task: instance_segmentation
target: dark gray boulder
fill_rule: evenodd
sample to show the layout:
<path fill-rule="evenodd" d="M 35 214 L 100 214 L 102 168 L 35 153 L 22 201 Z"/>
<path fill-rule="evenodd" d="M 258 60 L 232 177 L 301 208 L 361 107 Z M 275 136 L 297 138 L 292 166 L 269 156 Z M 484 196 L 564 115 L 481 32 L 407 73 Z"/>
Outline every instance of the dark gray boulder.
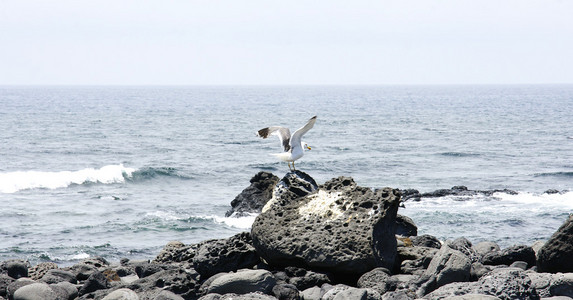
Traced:
<path fill-rule="evenodd" d="M 93 274 L 97 272 L 103 272 L 107 269 L 109 269 L 109 262 L 101 257 L 90 257 L 83 260 L 79 263 L 72 266 L 68 270 L 75 274 L 77 279 L 81 281 L 86 280 Z"/>
<path fill-rule="evenodd" d="M 7 299 L 13 299 L 13 296 L 16 290 L 17 290 L 24 286 L 36 283 L 36 282 L 28 278 L 23 277 L 8 284 L 6 291 Z"/>
<path fill-rule="evenodd" d="M 400 196 L 399 191 L 391 188 L 375 190 L 358 186 L 352 178 L 346 177 L 335 178 L 322 185 L 316 190 L 312 189 L 314 180 L 310 181 L 300 171 L 286 175 L 274 190 L 273 199 L 268 202 L 263 211 L 256 219 L 252 227 L 253 244 L 259 254 L 270 266 L 296 266 L 338 273 L 360 275 L 376 267 L 382 266 L 392 269 L 396 253 L 395 225 Z"/>
<path fill-rule="evenodd" d="M 551 283 L 549 290 L 552 296 L 565 296 L 573 298 L 573 273 L 568 273 L 564 274 L 554 274 Z"/>
<path fill-rule="evenodd" d="M 501 251 L 496 251 L 487 253 L 482 259 L 482 263 L 485 265 L 506 265 L 508 266 L 517 261 L 522 261 L 527 263 L 528 267 L 535 266 L 536 262 L 535 252 L 533 250 L 530 246 L 522 245 L 518 245 L 506 248 Z"/>
<path fill-rule="evenodd" d="M 478 282 L 456 282 L 442 286 L 431 293 L 424 296 L 423 299 L 446 299 L 453 296 L 469 295 L 476 294 L 494 296 L 504 300 L 535 300 L 540 298 L 530 279 L 523 270 L 516 268 L 500 268 L 494 270 L 480 278 Z"/>
<path fill-rule="evenodd" d="M 398 254 L 399 268 L 399 273 L 405 274 L 409 274 L 422 275 L 428 267 L 431 261 L 439 250 L 435 248 L 420 246 L 416 246 L 412 247 L 397 247 Z"/>
<path fill-rule="evenodd" d="M 7 293 L 7 289 L 10 284 L 15 281 L 15 279 L 5 274 L 0 274 L 0 297 L 6 297 Z"/>
<path fill-rule="evenodd" d="M 292 267 L 286 267 L 284 271 L 286 278 L 286 282 L 295 286 L 300 292 L 308 288 L 315 286 L 321 286 L 326 283 L 331 283 L 332 281 L 329 274 L 320 273 L 308 270 L 302 268 Z M 280 279 L 276 276 L 277 280 Z"/>
<path fill-rule="evenodd" d="M 490 196 L 498 192 L 512 195 L 516 195 L 518 193 L 515 191 L 506 189 L 500 190 L 499 189 L 493 190 L 471 190 L 464 186 L 455 186 L 449 189 L 439 189 L 432 192 L 421 193 L 417 190 L 413 189 L 407 189 L 403 190 L 404 198 L 403 196 L 403 201 L 420 201 L 424 198 L 432 198 L 449 196 L 464 197 L 469 197 L 473 196 L 478 195 Z"/>
<path fill-rule="evenodd" d="M 16 259 L 14 260 L 9 260 L 0 262 L 0 273 L 6 274 L 12 278 L 16 279 L 24 277 L 28 277 L 28 268 L 31 267 L 29 262 L 22 260 Z"/>
<path fill-rule="evenodd" d="M 203 278 L 207 278 L 218 273 L 234 271 L 241 269 L 252 267 L 260 262 L 259 256 L 257 254 L 255 249 L 252 245 L 252 240 L 250 232 L 244 232 L 235 235 L 227 239 L 212 240 L 204 242 L 198 245 L 196 253 L 193 259 L 193 265 L 195 269 Z"/>
<path fill-rule="evenodd" d="M 464 253 L 454 249 L 454 245 L 451 241 L 447 241 L 438 252 L 434 256 L 424 274 L 424 283 L 421 283 L 421 288 L 416 292 L 420 296 L 424 295 L 442 286 L 455 282 L 462 282 L 469 281 L 471 273 L 471 260 Z"/>
<path fill-rule="evenodd" d="M 372 289 L 351 287 L 341 291 L 336 294 L 331 300 L 380 300 L 382 297 L 378 292 Z M 325 297 L 325 299 L 331 299 L 326 297 Z"/>
<path fill-rule="evenodd" d="M 401 291 L 403 290 L 399 291 L 396 291 L 388 292 L 382 295 L 382 300 L 411 300 L 416 298 L 415 294 L 411 292 L 407 291 Z"/>
<path fill-rule="evenodd" d="M 170 263 L 179 262 L 192 261 L 196 253 L 197 245 L 185 245 L 184 243 L 177 241 L 171 241 L 166 245 L 153 261 L 155 263 Z"/>
<path fill-rule="evenodd" d="M 388 291 L 398 291 L 403 290 L 412 292 L 418 289 L 419 287 L 420 276 L 408 274 L 399 274 L 393 275 L 386 281 L 386 286 Z"/>
<path fill-rule="evenodd" d="M 135 265 L 134 271 L 137 275 L 140 278 L 144 278 L 154 274 L 165 270 L 173 269 L 177 269 L 180 268 L 176 265 L 167 264 L 151 263 L 143 262 Z"/>
<path fill-rule="evenodd" d="M 338 285 L 330 286 L 323 286 L 322 288 L 324 289 L 324 293 L 321 298 L 321 300 L 333 300 L 336 296 L 338 294 L 342 292 L 351 288 L 350 286 L 343 284 L 336 284 Z"/>
<path fill-rule="evenodd" d="M 49 284 L 53 284 L 61 282 L 67 282 L 75 284 L 77 283 L 76 275 L 69 271 L 58 269 L 51 269 L 46 272 L 46 273 L 41 279 L 41 281 Z"/>
<path fill-rule="evenodd" d="M 433 248 L 440 249 L 442 245 L 442 243 L 436 237 L 429 235 L 425 234 L 427 235 L 415 236 L 411 236 L 410 239 L 412 243 L 413 246 L 420 246 Z"/>
<path fill-rule="evenodd" d="M 103 273 L 98 271 L 90 275 L 79 290 L 79 294 L 80 296 L 97 291 L 98 290 L 106 289 L 110 287 L 110 285 L 107 279 Z"/>
<path fill-rule="evenodd" d="M 531 286 L 537 291 L 538 295 L 542 298 L 547 298 L 552 296 L 551 291 L 550 293 L 551 284 L 553 280 L 553 275 L 555 274 L 548 273 L 526 272 L 527 275 L 531 281 Z"/>
<path fill-rule="evenodd" d="M 570 245 L 573 245 L 573 214 L 571 214 L 565 222 L 549 239 L 539 251 L 537 261 L 537 267 L 539 272 L 548 272 L 555 273 L 560 272 L 564 273 L 573 272 L 573 247 Z"/>
<path fill-rule="evenodd" d="M 463 253 L 473 262 L 479 262 L 481 259 L 481 257 L 472 246 L 472 244 L 469 240 L 464 237 L 463 237 L 455 239 L 452 243 L 451 241 L 450 247 Z"/>
<path fill-rule="evenodd" d="M 412 219 L 406 216 L 401 215 L 397 213 L 396 222 L 396 235 L 402 236 L 405 237 L 410 237 L 417 236 L 417 227 Z"/>
<path fill-rule="evenodd" d="M 170 291 L 165 290 L 161 290 L 161 291 L 157 293 L 153 299 L 156 300 L 185 300 L 184 298 Z"/>
<path fill-rule="evenodd" d="M 251 292 L 253 293 L 242 294 L 230 293 L 221 295 L 219 294 L 214 293 L 203 296 L 198 300 L 276 300 L 278 299 L 273 296 L 267 295 L 260 292 Z"/>
<path fill-rule="evenodd" d="M 208 294 L 214 293 L 219 294 L 230 294 L 228 293 L 245 294 L 255 292 L 261 292 L 265 294 L 270 294 L 273 288 L 276 284 L 276 280 L 273 276 L 271 272 L 264 270 L 241 270 L 235 273 L 230 273 L 219 276 L 209 283 L 209 285 L 206 290 Z"/>
<path fill-rule="evenodd" d="M 422 297 L 423 299 L 438 300 L 443 299 L 447 299 L 451 297 L 469 294 L 475 294 L 475 283 L 459 282 L 455 282 L 443 286 L 426 295 Z"/>
<path fill-rule="evenodd" d="M 123 288 L 113 291 L 106 296 L 101 300 L 139 300 L 139 296 L 133 291 L 129 289 Z"/>
<path fill-rule="evenodd" d="M 501 299 L 513 299 L 532 300 L 539 299 L 539 296 L 530 279 L 521 269 L 513 268 L 494 269 L 492 272 L 484 276 L 476 283 L 477 287 L 478 293 L 495 296 Z"/>
<path fill-rule="evenodd" d="M 50 287 L 54 292 L 57 296 L 58 299 L 66 300 L 70 300 L 75 299 L 78 295 L 78 291 L 77 286 L 67 281 L 63 281 L 55 284 L 50 284 Z"/>
<path fill-rule="evenodd" d="M 15 300 L 41 300 L 39 299 L 46 300 L 59 300 L 58 295 L 52 290 L 48 284 L 44 283 L 34 283 L 27 285 L 20 288 L 15 291 L 12 299 Z"/>
<path fill-rule="evenodd" d="M 474 250 L 482 257 L 492 252 L 496 252 L 501 251 L 501 249 L 497 243 L 489 241 L 483 241 L 474 245 L 473 246 Z"/>
<path fill-rule="evenodd" d="M 472 264 L 470 276 L 470 281 L 476 281 L 484 275 L 488 273 L 496 267 L 492 266 L 486 266 L 479 262 L 474 262 Z"/>
<path fill-rule="evenodd" d="M 300 293 L 298 289 L 294 285 L 290 284 L 276 284 L 272 289 L 272 293 L 277 299 L 282 300 L 299 300 L 300 298 Z"/>
<path fill-rule="evenodd" d="M 231 203 L 232 208 L 226 212 L 226 217 L 233 216 L 242 216 L 251 213 L 259 213 L 263 207 L 272 196 L 272 192 L 279 179 L 278 177 L 268 172 L 261 171 L 252 177 L 250 181 L 251 185 L 243 190 Z"/>
<path fill-rule="evenodd" d="M 362 288 L 370 288 L 376 290 L 379 294 L 383 295 L 388 291 L 387 282 L 390 278 L 390 271 L 385 268 L 376 268 L 364 274 L 359 278 L 357 283 L 357 287 Z"/>
<path fill-rule="evenodd" d="M 181 267 L 177 268 L 164 270 L 139 279 L 125 285 L 125 287 L 130 289 L 138 293 L 148 293 L 159 292 L 163 290 L 169 291 L 185 298 L 196 298 L 198 294 L 199 284 L 199 274 L 192 269 L 188 270 Z"/>

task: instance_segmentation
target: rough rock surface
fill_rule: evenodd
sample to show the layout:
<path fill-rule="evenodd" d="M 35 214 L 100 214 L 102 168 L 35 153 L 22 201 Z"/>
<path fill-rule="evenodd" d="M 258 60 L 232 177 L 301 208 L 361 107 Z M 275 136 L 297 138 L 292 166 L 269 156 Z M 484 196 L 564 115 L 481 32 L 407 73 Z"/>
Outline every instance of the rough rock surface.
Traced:
<path fill-rule="evenodd" d="M 41 278 L 41 281 L 50 284 L 62 282 L 69 282 L 75 284 L 77 283 L 76 276 L 72 272 L 59 269 L 52 269 L 47 271 L 45 275 Z"/>
<path fill-rule="evenodd" d="M 207 289 L 208 293 L 226 294 L 228 293 L 245 294 L 253 292 L 261 292 L 266 294 L 270 293 L 276 284 L 276 280 L 273 276 L 271 272 L 264 270 L 242 270 L 235 273 L 224 274 L 211 281 Z"/>
<path fill-rule="evenodd" d="M 197 295 L 199 274 L 190 270 L 181 267 L 177 268 L 171 269 L 161 271 L 135 281 L 124 286 L 138 293 L 149 291 L 153 291 L 157 289 L 162 290 L 166 290 L 174 293 L 180 295 L 185 298 L 192 298 Z"/>
<path fill-rule="evenodd" d="M 42 262 L 33 267 L 29 268 L 29 277 L 34 280 L 36 280 L 40 279 L 50 270 L 54 269 L 58 269 L 58 265 L 52 262 Z"/>
<path fill-rule="evenodd" d="M 139 296 L 133 291 L 129 289 L 123 288 L 114 291 L 110 293 L 101 300 L 139 300 Z"/>
<path fill-rule="evenodd" d="M 247 232 L 244 232 L 227 239 L 223 239 L 207 241 L 200 244 L 193 259 L 193 263 L 195 270 L 201 274 L 205 279 L 218 273 L 234 271 L 245 268 L 249 268 L 257 264 L 260 260 L 252 243 L 251 235 Z"/>
<path fill-rule="evenodd" d="M 357 185 L 352 178 L 341 177 L 330 180 L 315 191 L 311 190 L 312 183 L 306 180 L 304 173 L 298 171 L 286 175 L 277 186 L 272 199 L 265 207 L 252 226 L 253 243 L 259 254 L 269 265 L 280 266 L 298 266 L 349 274 L 361 274 L 379 266 L 392 268 L 396 254 L 395 222 L 400 196 L 399 191 L 389 188 L 374 191 Z"/>
<path fill-rule="evenodd" d="M 491 252 L 494 252 L 501 251 L 501 249 L 497 243 L 489 241 L 483 241 L 474 245 L 473 246 L 474 250 L 480 255 L 483 257 L 484 256 Z"/>
<path fill-rule="evenodd" d="M 273 189 L 279 180 L 279 178 L 271 173 L 262 171 L 252 177 L 250 181 L 251 185 L 243 190 L 231 203 L 232 208 L 226 212 L 226 218 L 232 215 L 237 216 L 242 216 L 249 213 L 256 213 L 260 212 L 262 208 L 272 196 Z"/>
<path fill-rule="evenodd" d="M 478 294 L 494 296 L 500 299 L 509 300 L 517 299 L 524 300 L 534 300 L 540 298 L 530 279 L 523 270 L 515 268 L 499 268 L 484 276 L 477 282 L 466 283 L 456 282 L 441 287 L 431 293 L 424 296 L 423 299 L 443 299 L 448 297 L 472 294 Z"/>
<path fill-rule="evenodd" d="M 500 190 L 470 190 L 465 186 L 455 186 L 450 189 L 442 189 L 436 190 L 432 192 L 422 193 L 415 189 L 408 189 L 402 190 L 403 201 L 419 201 L 423 198 L 432 198 L 450 196 L 468 197 L 470 196 L 481 195 L 490 196 L 494 194 L 499 192 L 508 194 L 512 195 L 516 195 L 518 193 L 515 191 L 506 189 Z"/>
<path fill-rule="evenodd" d="M 520 245 L 509 247 L 500 251 L 493 251 L 488 253 L 483 257 L 482 261 L 484 265 L 510 265 L 515 262 L 520 261 L 526 262 L 529 267 L 535 266 L 536 262 L 535 252 L 533 250 L 530 246 Z"/>
<path fill-rule="evenodd" d="M 453 242 L 447 241 L 438 252 L 434 256 L 424 274 L 424 277 L 428 279 L 422 286 L 418 292 L 419 295 L 423 295 L 449 283 L 469 281 L 471 269 L 471 262 L 470 258 L 460 251 L 454 249 L 455 245 Z"/>
<path fill-rule="evenodd" d="M 16 290 L 13 296 L 13 300 L 40 300 L 38 299 L 47 300 L 58 300 L 57 294 L 52 290 L 48 284 L 44 283 L 33 283 L 22 287 Z"/>
<path fill-rule="evenodd" d="M 387 292 L 388 288 L 387 287 L 387 282 L 390 278 L 390 271 L 384 268 L 376 268 L 362 275 L 357 282 L 357 286 L 361 288 L 370 288 L 375 290 L 381 295 Z"/>
<path fill-rule="evenodd" d="M 573 245 L 573 214 L 571 214 L 562 226 L 554 233 L 540 250 L 538 254 L 537 266 L 539 272 L 549 272 L 553 273 L 560 272 L 573 272 L 573 247 L 570 245 Z"/>
<path fill-rule="evenodd" d="M 157 256 L 154 260 L 154 262 L 159 263 L 179 262 L 188 261 L 192 261 L 195 255 L 197 246 L 195 245 L 185 245 L 184 243 L 177 241 L 172 241 L 167 244 Z"/>
<path fill-rule="evenodd" d="M 396 272 L 406 274 L 411 274 L 422 275 L 428 267 L 435 255 L 439 250 L 435 248 L 421 246 L 413 247 L 398 247 L 398 252 L 399 270 L 395 270 Z"/>
<path fill-rule="evenodd" d="M 316 286 L 321 286 L 326 283 L 331 283 L 332 281 L 329 274 L 319 273 L 308 270 L 302 268 L 292 267 L 287 267 L 281 272 L 276 272 L 274 275 L 277 280 L 286 283 L 296 286 L 298 290 L 302 291 L 311 287 Z"/>
<path fill-rule="evenodd" d="M 31 267 L 29 263 L 23 260 L 19 260 L 17 259 L 15 260 L 11 260 L 0 262 L 0 273 L 2 273 L 6 274 L 12 278 L 16 279 L 24 277 L 28 277 L 28 268 Z"/>
<path fill-rule="evenodd" d="M 398 214 L 396 218 L 396 235 L 405 236 L 403 237 L 417 236 L 417 227 L 412 219 L 406 216 L 405 216 Z"/>
<path fill-rule="evenodd" d="M 420 236 L 416 236 L 410 237 L 413 246 L 421 246 L 433 248 L 440 249 L 442 245 L 440 241 L 435 237 L 430 235 L 422 235 Z"/>

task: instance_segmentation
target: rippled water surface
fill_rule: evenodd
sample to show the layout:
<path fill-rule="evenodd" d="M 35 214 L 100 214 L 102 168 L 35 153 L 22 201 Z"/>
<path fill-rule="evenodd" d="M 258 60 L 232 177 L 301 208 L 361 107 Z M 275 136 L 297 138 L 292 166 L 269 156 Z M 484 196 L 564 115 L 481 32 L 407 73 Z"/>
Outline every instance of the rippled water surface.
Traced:
<path fill-rule="evenodd" d="M 278 139 L 262 140 L 255 136 L 256 130 L 271 125 L 283 125 L 295 130 L 314 115 L 319 115 L 316 125 L 303 139 L 313 147 L 296 165 L 320 183 L 337 176 L 351 176 L 361 185 L 377 188 L 387 186 L 428 191 L 460 185 L 482 190 L 507 188 L 518 191 L 519 195 L 495 194 L 490 197 L 445 197 L 406 203 L 399 213 L 413 217 L 421 234 L 428 233 L 443 239 L 465 236 L 472 241 L 494 240 L 505 246 L 548 238 L 573 209 L 573 172 L 573 86 L 430 86 L 220 87 L 0 87 L 0 218 L 0 259 L 27 258 L 34 262 L 48 260 L 65 263 L 91 255 L 102 255 L 109 259 L 154 257 L 167 242 L 173 240 L 192 243 L 211 238 L 223 238 L 249 228 L 252 218 L 237 219 L 224 217 L 231 200 L 247 186 L 251 177 L 262 169 L 283 177 L 289 167 L 268 154 L 280 151 Z M 547 189 L 559 190 L 558 194 L 544 194 Z"/>

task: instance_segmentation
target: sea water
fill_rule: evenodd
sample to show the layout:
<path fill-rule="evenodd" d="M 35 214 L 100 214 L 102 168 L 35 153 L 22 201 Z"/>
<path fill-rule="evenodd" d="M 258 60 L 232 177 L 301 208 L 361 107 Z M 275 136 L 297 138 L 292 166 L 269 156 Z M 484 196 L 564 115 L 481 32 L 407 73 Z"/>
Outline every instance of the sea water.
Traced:
<path fill-rule="evenodd" d="M 573 210 L 573 85 L 523 85 L 519 86 L 317 86 L 97 87 L 0 87 L 0 260 L 15 258 L 27 259 L 34 263 L 46 261 L 68 264 L 89 256 L 100 255 L 112 261 L 122 258 L 152 259 L 167 242 L 174 240 L 192 243 L 214 238 L 225 238 L 249 228 L 255 216 L 244 218 L 224 218 L 233 198 L 249 185 L 249 179 L 259 171 L 267 171 L 281 177 L 288 171 L 288 166 L 271 155 L 280 151 L 279 139 L 262 140 L 255 135 L 256 130 L 272 125 L 288 126 L 293 132 L 314 115 L 319 116 L 315 126 L 303 138 L 313 149 L 295 164 L 319 183 L 340 176 L 352 176 L 359 185 L 371 187 L 414 188 L 424 192 L 460 185 L 477 190 L 509 189 L 517 191 L 517 195 L 498 193 L 488 196 L 425 198 L 418 202 L 408 201 L 398 212 L 413 219 L 421 234 L 431 234 L 443 240 L 465 236 L 473 242 L 488 240 L 498 242 L 502 247 L 547 239 Z M 551 189 L 559 193 L 544 193 Z"/>

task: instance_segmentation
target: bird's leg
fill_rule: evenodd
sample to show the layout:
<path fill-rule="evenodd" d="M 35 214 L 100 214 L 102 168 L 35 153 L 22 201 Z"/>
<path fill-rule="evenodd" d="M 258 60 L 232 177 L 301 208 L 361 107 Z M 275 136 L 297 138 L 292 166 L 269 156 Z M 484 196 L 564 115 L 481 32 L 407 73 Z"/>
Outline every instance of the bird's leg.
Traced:
<path fill-rule="evenodd" d="M 292 171 L 292 169 L 290 164 L 291 163 L 287 161 L 288 166 L 290 171 Z"/>
<path fill-rule="evenodd" d="M 292 163 L 293 169 L 295 171 L 296 171 L 295 164 L 294 160 Z"/>

